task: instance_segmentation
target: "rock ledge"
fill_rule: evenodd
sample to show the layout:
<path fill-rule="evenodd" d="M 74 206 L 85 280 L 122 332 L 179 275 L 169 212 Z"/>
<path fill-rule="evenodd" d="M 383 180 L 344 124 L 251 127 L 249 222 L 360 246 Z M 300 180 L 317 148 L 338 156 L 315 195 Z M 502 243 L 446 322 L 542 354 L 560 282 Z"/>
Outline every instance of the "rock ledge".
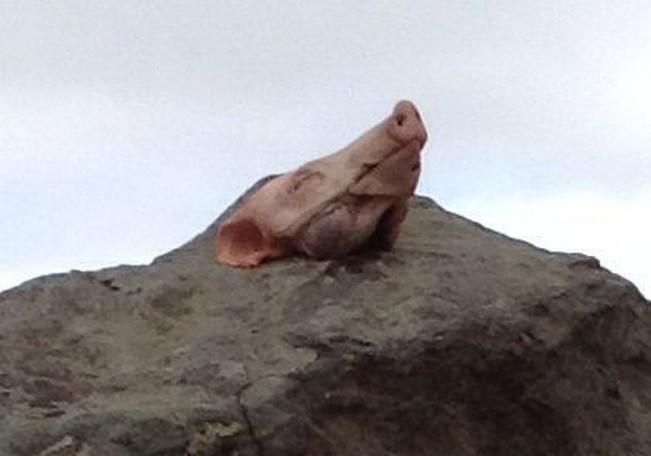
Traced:
<path fill-rule="evenodd" d="M 212 238 L 221 218 L 189 243 L 144 266 L 125 266 L 41 277 L 0 294 L 0 455 L 71 455 L 434 455 L 651 455 L 651 383 L 649 302 L 626 280 L 600 267 L 598 260 L 579 254 L 549 252 L 490 230 L 445 210 L 426 198 L 416 198 L 395 250 L 385 253 L 367 253 L 336 262 L 317 262 L 299 258 L 276 262 L 254 270 L 233 270 L 212 263 Z"/>

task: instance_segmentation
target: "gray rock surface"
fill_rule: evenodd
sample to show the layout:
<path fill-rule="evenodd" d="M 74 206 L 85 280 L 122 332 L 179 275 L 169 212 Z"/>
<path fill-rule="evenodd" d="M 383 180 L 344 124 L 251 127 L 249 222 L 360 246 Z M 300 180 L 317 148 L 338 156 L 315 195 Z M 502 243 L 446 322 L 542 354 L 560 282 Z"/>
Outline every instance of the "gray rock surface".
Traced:
<path fill-rule="evenodd" d="M 549 252 L 490 230 L 445 210 L 426 198 L 416 198 L 394 251 L 369 252 L 331 263 L 298 258 L 271 263 L 254 270 L 233 270 L 213 263 L 213 236 L 220 219 L 189 243 L 144 266 L 120 266 L 92 272 L 77 271 L 37 278 L 0 295 L 0 455 L 85 455 L 315 455 L 651 455 L 651 320 L 648 303 L 630 282 L 600 267 L 598 260 L 582 255 Z"/>

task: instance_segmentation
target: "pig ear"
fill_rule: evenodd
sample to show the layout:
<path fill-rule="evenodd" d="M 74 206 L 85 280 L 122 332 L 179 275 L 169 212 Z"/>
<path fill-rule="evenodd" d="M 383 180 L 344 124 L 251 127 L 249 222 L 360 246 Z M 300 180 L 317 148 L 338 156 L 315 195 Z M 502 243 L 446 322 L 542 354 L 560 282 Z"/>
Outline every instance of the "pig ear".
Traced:
<path fill-rule="evenodd" d="M 262 262 L 271 252 L 269 243 L 262 232 L 252 219 L 244 218 L 227 222 L 221 226 L 217 235 L 216 258 L 218 262 L 232 266 L 239 267 L 251 267 L 256 266 Z"/>

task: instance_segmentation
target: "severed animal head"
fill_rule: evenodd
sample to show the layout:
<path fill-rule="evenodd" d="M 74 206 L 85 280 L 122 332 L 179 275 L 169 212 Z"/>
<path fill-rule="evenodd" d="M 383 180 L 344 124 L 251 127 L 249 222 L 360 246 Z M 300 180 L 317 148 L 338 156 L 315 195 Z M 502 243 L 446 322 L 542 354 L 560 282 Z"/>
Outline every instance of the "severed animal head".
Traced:
<path fill-rule="evenodd" d="M 401 101 L 395 106 L 391 115 L 339 151 L 308 163 L 295 170 L 272 179 L 256 191 L 224 221 L 217 234 L 216 257 L 218 262 L 237 267 L 254 267 L 265 261 L 297 254 L 303 254 L 318 259 L 338 258 L 364 248 L 389 249 L 397 239 L 401 224 L 407 213 L 407 201 L 414 193 L 420 174 L 420 153 L 427 140 L 427 133 L 418 111 L 411 102 Z"/>

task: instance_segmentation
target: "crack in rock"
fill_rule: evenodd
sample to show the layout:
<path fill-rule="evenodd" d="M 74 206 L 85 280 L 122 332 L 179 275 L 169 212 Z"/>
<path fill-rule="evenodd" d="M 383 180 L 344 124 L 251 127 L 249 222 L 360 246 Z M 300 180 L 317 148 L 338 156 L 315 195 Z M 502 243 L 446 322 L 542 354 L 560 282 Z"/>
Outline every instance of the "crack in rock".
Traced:
<path fill-rule="evenodd" d="M 246 384 L 237 392 L 236 397 L 237 403 L 240 409 L 240 411 L 244 420 L 249 437 L 256 449 L 257 456 L 264 456 L 264 447 L 262 443 L 257 436 L 247 408 L 242 399 L 242 397 L 246 390 L 254 384 L 250 382 Z"/>

